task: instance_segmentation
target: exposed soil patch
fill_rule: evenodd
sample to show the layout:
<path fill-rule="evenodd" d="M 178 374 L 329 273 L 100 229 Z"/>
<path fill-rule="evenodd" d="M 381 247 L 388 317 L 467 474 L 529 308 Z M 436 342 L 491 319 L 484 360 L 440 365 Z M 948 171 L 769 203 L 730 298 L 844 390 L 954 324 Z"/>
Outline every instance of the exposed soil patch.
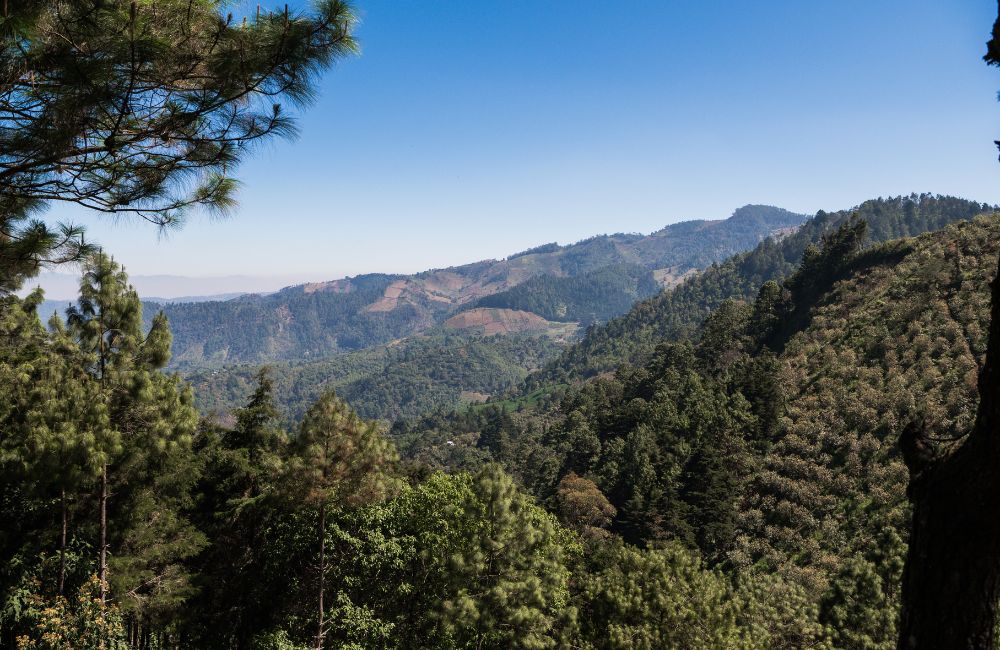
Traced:
<path fill-rule="evenodd" d="M 397 307 L 400 297 L 405 290 L 409 280 L 397 280 L 389 285 L 386 289 L 382 298 L 368 306 L 365 311 L 374 312 L 388 312 L 393 310 Z"/>
<path fill-rule="evenodd" d="M 489 335 L 517 332 L 547 330 L 549 326 L 548 321 L 534 313 L 507 309 L 478 308 L 457 314 L 445 321 L 444 326 L 456 329 L 481 329 L 484 334 Z"/>

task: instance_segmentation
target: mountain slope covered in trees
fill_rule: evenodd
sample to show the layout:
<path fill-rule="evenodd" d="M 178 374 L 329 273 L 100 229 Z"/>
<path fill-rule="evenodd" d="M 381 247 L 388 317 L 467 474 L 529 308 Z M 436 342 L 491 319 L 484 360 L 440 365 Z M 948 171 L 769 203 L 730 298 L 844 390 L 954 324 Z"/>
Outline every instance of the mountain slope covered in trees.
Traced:
<path fill-rule="evenodd" d="M 163 307 L 174 330 L 173 367 L 304 360 L 380 345 L 436 326 L 458 311 L 483 306 L 532 311 L 548 319 L 569 322 L 604 320 L 627 309 L 637 299 L 658 291 L 658 284 L 723 259 L 754 246 L 767 237 L 796 228 L 807 217 L 769 206 L 744 206 L 726 220 L 681 222 L 647 236 L 622 234 L 598 236 L 569 246 L 546 245 L 508 257 L 406 276 L 374 274 L 291 287 L 267 296 L 244 296 L 230 301 L 193 304 L 170 304 Z M 526 289 L 491 302 L 479 302 L 485 297 L 506 292 L 536 278 Z"/>
<path fill-rule="evenodd" d="M 761 242 L 754 250 L 729 258 L 646 301 L 636 303 L 624 316 L 589 330 L 582 342 L 574 345 L 568 331 L 559 332 L 556 321 L 603 320 L 628 308 L 638 296 L 636 287 L 655 288 L 647 270 L 635 265 L 610 266 L 571 277 L 536 276 L 513 288 L 477 300 L 444 323 L 475 322 L 471 315 L 517 308 L 549 319 L 547 338 L 512 336 L 484 337 L 468 344 L 438 328 L 426 329 L 424 337 L 314 360 L 273 363 L 278 403 L 294 418 L 301 414 L 322 386 L 335 388 L 365 417 L 391 420 L 489 398 L 500 399 L 527 375 L 526 392 L 558 393 L 564 385 L 649 358 L 658 341 L 689 338 L 712 309 L 728 298 L 751 299 L 764 282 L 789 276 L 808 247 L 855 215 L 867 222 L 869 241 L 877 242 L 932 230 L 983 211 L 985 205 L 953 197 L 915 196 L 867 201 L 854 210 L 818 214 L 793 233 Z M 243 401 L 257 366 L 251 363 L 202 369 L 189 373 L 203 414 L 224 412 Z M 457 372 L 462 355 L 471 352 L 468 371 Z M 509 408 L 523 401 L 514 390 Z M 455 345 L 453 349 L 435 349 L 435 345 Z M 550 245 L 540 250 L 550 253 L 556 250 Z"/>
<path fill-rule="evenodd" d="M 557 355 L 562 348 L 566 328 L 553 324 L 551 331 L 514 333 L 485 336 L 476 333 L 439 330 L 412 337 L 392 346 L 381 346 L 307 362 L 278 362 L 267 366 L 274 385 L 275 398 L 286 419 L 293 422 L 300 419 L 309 405 L 324 391 L 333 389 L 365 418 L 391 420 L 400 417 L 412 417 L 442 408 L 450 410 L 513 390 L 529 374 Z M 250 364 L 194 371 L 185 378 L 192 385 L 200 412 L 216 416 L 224 415 L 243 402 L 252 389 L 259 366 Z"/>
<path fill-rule="evenodd" d="M 8 522 L 0 531 L 0 645 L 22 649 L 196 647 L 301 650 L 307 647 L 458 648 L 542 647 L 631 648 L 793 648 L 799 641 L 823 642 L 825 635 L 800 588 L 765 575 L 736 585 L 681 544 L 669 543 L 647 550 L 628 545 L 606 531 L 615 510 L 590 479 L 570 475 L 560 483 L 557 513 L 548 511 L 496 464 L 448 474 L 418 463 L 402 462 L 377 424 L 363 420 L 330 391 L 318 396 L 293 433 L 281 425 L 266 372 L 257 375 L 251 394 L 227 424 L 198 420 L 185 383 L 161 370 L 169 357 L 170 331 L 162 315 L 147 336 L 142 329 L 142 307 L 124 272 L 104 254 L 88 260 L 81 296 L 67 324 L 54 318 L 46 329 L 37 317 L 41 294 L 0 299 L 0 330 L 7 345 L 0 349 L 0 377 L 7 389 L 0 393 L 0 498 Z"/>
<path fill-rule="evenodd" d="M 531 380 L 532 385 L 575 380 L 612 370 L 623 362 L 640 362 L 649 357 L 658 342 L 665 340 L 677 340 L 691 335 L 709 314 L 727 299 L 751 299 L 766 281 L 784 279 L 793 272 L 809 244 L 818 242 L 824 233 L 837 227 L 856 214 L 867 222 L 870 241 L 881 242 L 936 230 L 956 221 L 967 219 L 990 209 L 988 205 L 953 197 L 924 195 L 868 200 L 854 209 L 835 212 L 821 211 L 792 234 L 779 240 L 767 239 L 750 251 L 736 255 L 709 268 L 679 285 L 635 305 L 625 314 L 588 331 L 580 343 L 571 347 Z"/>
<path fill-rule="evenodd" d="M 605 321 L 627 311 L 638 300 L 655 294 L 662 288 L 649 269 L 633 264 L 608 266 L 576 276 L 564 277 L 544 275 L 536 276 L 510 289 L 479 299 L 475 306 L 514 309 L 532 312 L 549 320 L 579 323 L 584 326 Z"/>
<path fill-rule="evenodd" d="M 689 337 L 661 341 L 643 363 L 626 364 L 515 411 L 489 404 L 397 422 L 388 439 L 328 391 L 317 395 L 294 436 L 281 424 L 270 379 L 258 374 L 229 422 L 196 422 L 190 389 L 162 371 L 170 336 L 165 318 L 143 337 L 139 302 L 116 266 L 98 257 L 74 318 L 45 330 L 35 316 L 39 296 L 0 302 L 5 359 L 0 490 L 11 525 L 0 532 L 3 642 L 32 648 L 56 638 L 74 647 L 153 634 L 171 643 L 199 647 L 303 647 L 319 634 L 331 645 L 386 648 L 554 646 L 597 648 L 865 648 L 888 650 L 895 645 L 900 573 L 906 549 L 906 475 L 897 450 L 898 429 L 914 413 L 960 434 L 976 411 L 976 376 L 987 341 L 990 283 L 1000 249 L 1000 214 L 988 214 L 915 237 L 868 244 L 868 222 L 848 217 L 803 250 L 801 261 L 782 282 L 766 281 L 749 300 L 724 300 Z M 482 335 L 434 345 L 431 354 L 454 348 L 459 372 Z M 107 323 L 122 331 L 111 348 L 92 335 Z M 398 367 L 426 362 L 401 349 Z M 95 358 L 106 358 L 109 374 L 94 374 Z M 95 543 L 107 533 L 108 562 Z M 940 438 L 936 453 L 947 453 L 948 437 Z"/>
<path fill-rule="evenodd" d="M 898 437 L 905 423 L 920 415 L 941 432 L 932 454 L 944 454 L 970 427 L 978 401 L 976 382 L 987 342 L 990 291 L 1000 247 L 1000 213 L 948 225 L 943 230 L 865 247 L 866 223 L 856 217 L 827 232 L 820 246 L 806 247 L 801 264 L 781 283 L 769 281 L 748 301 L 725 300 L 691 336 L 660 343 L 642 363 L 593 378 L 540 409 L 511 414 L 496 407 L 396 424 L 394 431 L 406 456 L 440 467 L 473 467 L 499 460 L 543 502 L 557 507 L 566 477 L 587 477 L 610 500 L 609 528 L 633 543 L 680 541 L 739 581 L 765 573 L 802 587 L 835 648 L 895 648 L 900 580 L 908 530 L 906 492 L 908 475 L 899 453 Z"/>

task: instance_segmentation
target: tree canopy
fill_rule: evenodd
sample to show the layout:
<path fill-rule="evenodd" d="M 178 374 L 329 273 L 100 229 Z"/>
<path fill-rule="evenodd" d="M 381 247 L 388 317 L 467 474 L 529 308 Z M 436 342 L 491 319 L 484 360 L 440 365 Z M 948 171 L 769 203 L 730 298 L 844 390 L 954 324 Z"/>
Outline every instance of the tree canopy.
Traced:
<path fill-rule="evenodd" d="M 349 6 L 339 0 L 323 0 L 309 15 L 282 10 L 260 10 L 245 19 L 235 19 L 220 0 L 55 0 L 7 0 L 0 15 L 0 253 L 2 288 L 8 290 L 42 263 L 70 259 L 81 253 L 82 230 L 72 226 L 53 229 L 31 215 L 52 202 L 72 202 L 102 213 L 139 217 L 161 226 L 177 224 L 195 207 L 227 212 L 234 204 L 235 172 L 240 161 L 262 140 L 295 132 L 287 108 L 310 100 L 318 72 L 357 49 L 351 33 L 355 19 Z"/>

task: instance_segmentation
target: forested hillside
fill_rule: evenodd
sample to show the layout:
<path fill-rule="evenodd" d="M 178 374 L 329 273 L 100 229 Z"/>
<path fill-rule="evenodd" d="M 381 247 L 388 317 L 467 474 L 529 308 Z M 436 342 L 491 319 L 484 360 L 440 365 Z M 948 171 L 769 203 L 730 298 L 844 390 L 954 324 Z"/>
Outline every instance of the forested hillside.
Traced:
<path fill-rule="evenodd" d="M 735 584 L 679 542 L 644 551 L 608 534 L 615 510 L 590 479 L 570 475 L 560 483 L 558 514 L 548 511 L 496 464 L 447 474 L 413 461 L 402 462 L 376 424 L 364 421 L 330 391 L 320 394 L 292 433 L 281 425 L 267 374 L 258 375 L 243 407 L 226 423 L 198 422 L 188 386 L 161 370 L 169 357 L 170 334 L 166 319 L 158 316 L 148 335 L 142 328 L 142 306 L 121 268 L 101 254 L 87 262 L 79 300 L 67 323 L 54 318 L 46 329 L 36 317 L 41 295 L 3 298 L 0 323 L 3 336 L 0 412 L 5 424 L 0 457 L 0 492 L 8 524 L 0 530 L 0 549 L 7 561 L 0 565 L 0 641 L 25 650 L 53 648 L 252 648 L 292 650 L 314 647 L 456 648 L 573 646 L 600 648 L 794 648 L 800 640 L 822 642 L 825 636 L 799 587 L 765 575 Z"/>
<path fill-rule="evenodd" d="M 661 288 L 650 269 L 635 265 L 613 265 L 576 276 L 562 277 L 545 275 L 533 277 L 511 289 L 482 298 L 474 304 L 478 307 L 508 308 L 533 312 L 549 320 L 579 323 L 583 326 L 603 322 L 627 311 L 638 300 L 656 294 Z"/>
<path fill-rule="evenodd" d="M 532 386 L 583 378 L 614 369 L 623 362 L 640 362 L 648 358 L 659 341 L 678 340 L 691 335 L 708 315 L 727 299 L 750 300 L 765 282 L 772 280 L 781 281 L 793 272 L 809 244 L 819 242 L 822 235 L 856 215 L 867 222 L 869 241 L 876 243 L 936 230 L 956 221 L 968 219 L 991 208 L 987 205 L 953 197 L 924 195 L 868 200 L 854 209 L 835 212 L 820 212 L 791 235 L 780 239 L 766 239 L 751 251 L 734 256 L 685 281 L 679 286 L 637 304 L 626 314 L 588 331 L 580 344 L 571 347 L 539 374 L 531 379 Z"/>
<path fill-rule="evenodd" d="M 434 320 L 415 306 L 402 306 L 391 311 L 368 310 L 399 277 L 388 275 L 367 275 L 351 279 L 349 286 L 342 291 L 314 291 L 307 286 L 289 288 L 267 296 L 246 296 L 228 301 L 164 305 L 162 309 L 170 320 L 175 333 L 174 348 L 174 365 L 205 363 L 217 361 L 267 361 L 291 358 L 311 358 L 345 350 L 355 350 L 390 341 L 432 324 Z"/>
<path fill-rule="evenodd" d="M 224 421 L 197 421 L 190 388 L 162 371 L 171 339 L 165 318 L 144 335 L 140 303 L 119 267 L 102 255 L 89 262 L 80 299 L 68 322 L 43 327 L 34 313 L 42 297 L 4 298 L 0 328 L 13 343 L 3 349 L 5 435 L 0 486 L 11 525 L 0 532 L 3 640 L 41 649 L 39 638 L 69 639 L 69 648 L 156 635 L 145 647 L 216 647 L 301 648 L 320 628 L 326 644 L 361 647 L 543 647 L 564 644 L 588 648 L 894 648 L 900 578 L 907 537 L 906 473 L 896 449 L 901 425 L 916 413 L 958 435 L 971 422 L 977 402 L 976 378 L 986 344 L 990 282 L 1000 250 L 1000 214 L 989 214 L 913 238 L 869 244 L 868 222 L 854 215 L 827 229 L 782 282 L 768 281 L 748 300 L 724 300 L 689 337 L 660 342 L 646 360 L 571 386 L 396 422 L 388 438 L 329 391 L 312 392 L 294 435 L 283 424 L 267 373 L 247 380 L 245 404 Z M 478 334 L 442 333 L 443 341 L 410 342 L 344 368 L 343 390 L 398 400 L 398 391 L 435 392 L 424 380 L 429 365 L 449 374 L 500 374 L 489 365 L 533 344 Z M 92 334 L 109 327 L 115 332 L 113 347 Z M 107 538 L 108 560 L 90 541 Z M 297 389 L 315 389 L 304 373 Z"/>
<path fill-rule="evenodd" d="M 450 410 L 511 391 L 530 373 L 558 354 L 563 346 L 555 336 L 562 330 L 545 333 L 517 333 L 489 336 L 440 331 L 410 338 L 396 345 L 372 348 L 315 361 L 295 363 L 283 362 L 268 365 L 276 402 L 287 421 L 297 423 L 311 403 L 326 390 L 334 390 L 365 418 L 392 420 L 399 417 L 413 417 L 443 408 Z M 252 391 L 259 366 L 245 365 L 196 371 L 185 378 L 194 389 L 197 406 L 202 413 L 218 417 L 241 405 Z"/>
<path fill-rule="evenodd" d="M 394 432 L 408 456 L 443 468 L 475 467 L 498 460 L 544 503 L 559 509 L 568 482 L 588 479 L 610 502 L 604 519 L 611 531 L 636 544 L 674 540 L 698 551 L 707 563 L 724 568 L 738 583 L 763 573 L 781 576 L 784 586 L 797 585 L 836 648 L 894 648 L 901 573 L 907 537 L 906 469 L 899 454 L 898 437 L 904 423 L 920 414 L 942 431 L 937 453 L 942 453 L 970 427 L 978 401 L 976 383 L 989 329 L 989 287 L 1000 251 L 1000 213 L 950 225 L 941 231 L 864 248 L 866 222 L 854 218 L 827 232 L 821 245 L 806 248 L 802 263 L 783 283 L 767 282 L 750 301 L 724 301 L 692 337 L 662 342 L 643 363 L 586 382 L 549 407 L 512 414 L 496 408 L 396 424 Z"/>
<path fill-rule="evenodd" d="M 244 296 L 231 301 L 164 305 L 174 333 L 173 367 L 308 360 L 380 345 L 438 325 L 459 310 L 483 306 L 532 311 L 547 319 L 574 322 L 603 321 L 628 309 L 636 299 L 650 295 L 659 289 L 654 276 L 666 281 L 753 247 L 770 235 L 783 233 L 801 224 L 807 217 L 769 206 L 744 206 L 726 220 L 681 222 L 649 235 L 602 235 L 567 246 L 548 245 L 499 260 L 490 260 L 408 276 L 375 274 L 291 287 L 267 296 Z M 499 293 L 495 301 L 482 300 Z"/>
<path fill-rule="evenodd" d="M 470 303 L 444 323 L 446 330 L 426 329 L 427 336 L 309 361 L 278 362 L 273 365 L 276 400 L 292 420 L 300 415 L 323 388 L 333 388 L 365 417 L 392 420 L 490 398 L 516 404 L 520 398 L 506 394 L 526 378 L 525 391 L 546 390 L 618 368 L 622 363 L 640 363 L 650 358 L 657 342 L 689 338 L 713 309 L 727 299 L 751 299 L 766 281 L 785 278 L 794 271 L 806 249 L 855 215 L 869 224 L 867 244 L 924 232 L 979 213 L 989 206 L 952 197 L 914 196 L 866 201 L 855 210 L 819 214 L 790 235 L 766 239 L 750 252 L 735 255 L 649 300 L 635 303 L 635 298 L 658 290 L 650 271 L 635 265 L 610 266 L 571 277 L 536 276 L 517 286 Z M 201 369 L 189 373 L 202 414 L 222 413 L 242 403 L 258 364 L 237 364 Z M 471 316 L 503 309 L 523 310 L 551 321 L 538 320 L 549 336 L 487 337 L 465 342 L 447 334 L 447 324 L 478 322 Z M 599 322 L 628 310 L 624 316 L 590 329 L 581 343 L 573 344 L 572 328 L 560 331 L 554 322 Z M 585 246 L 602 247 L 608 240 L 596 238 Z M 399 311 L 377 313 L 378 318 L 393 318 Z M 325 338 L 335 335 L 313 323 Z M 468 355 L 468 367 L 462 368 L 462 355 Z M 468 332 L 486 334 L 481 326 Z M 258 302 L 243 303 L 256 309 Z M 271 323 L 276 332 L 283 324 Z"/>

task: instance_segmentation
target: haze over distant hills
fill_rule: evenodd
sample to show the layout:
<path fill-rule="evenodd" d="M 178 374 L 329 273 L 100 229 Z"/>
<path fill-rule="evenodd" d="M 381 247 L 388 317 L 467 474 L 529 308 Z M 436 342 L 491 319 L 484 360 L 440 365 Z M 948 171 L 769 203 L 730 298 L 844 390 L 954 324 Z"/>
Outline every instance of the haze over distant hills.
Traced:
<path fill-rule="evenodd" d="M 241 275 L 200 277 L 176 275 L 130 275 L 129 280 L 144 301 L 157 304 L 223 301 L 253 293 L 266 294 L 303 281 L 303 276 L 278 274 L 271 276 L 257 276 Z M 24 295 L 38 287 L 44 290 L 46 299 L 39 307 L 39 315 L 45 322 L 55 312 L 63 312 L 69 304 L 76 299 L 79 289 L 80 279 L 78 271 L 72 272 L 61 266 L 59 272 L 44 272 L 27 282 L 19 294 Z"/>
<path fill-rule="evenodd" d="M 230 300 L 248 294 L 240 292 L 241 293 L 225 293 L 210 295 L 181 296 L 170 298 L 155 296 L 143 296 L 143 301 L 152 305 L 161 305 L 181 303 L 193 303 Z M 45 299 L 38 308 L 39 317 L 45 322 L 55 313 L 62 313 L 75 301 L 75 297 L 68 297 L 64 299 Z M 65 282 L 61 277 L 53 281 L 50 277 L 48 281 L 53 284 Z M 78 285 L 80 279 L 75 276 L 66 276 Z M 62 274 L 49 274 L 51 276 Z"/>
<path fill-rule="evenodd" d="M 206 300 L 221 300 L 249 293 L 269 293 L 311 279 L 300 275 L 280 274 L 253 276 L 247 275 L 215 276 L 200 277 L 179 275 L 130 275 L 129 280 L 143 299 L 158 302 L 194 302 Z M 44 272 L 27 282 L 22 294 L 39 286 L 43 289 L 47 300 L 64 301 L 75 299 L 79 288 L 79 271 L 60 268 L 60 272 Z"/>
<path fill-rule="evenodd" d="M 586 324 L 606 320 L 627 310 L 636 300 L 651 295 L 696 270 L 753 247 L 768 236 L 779 235 L 799 226 L 808 217 L 771 206 L 747 205 L 725 220 L 679 222 L 649 235 L 629 234 L 601 235 L 567 246 L 548 244 L 497 260 L 488 260 L 410 275 L 372 274 L 289 287 L 268 296 L 250 295 L 227 301 L 164 305 L 174 336 L 174 363 L 175 367 L 314 359 L 382 344 L 436 327 L 459 312 L 475 308 L 531 312 L 549 321 Z M 489 312 L 479 312 L 474 321 L 487 331 L 491 329 Z M 511 321 L 528 322 L 518 316 Z"/>

